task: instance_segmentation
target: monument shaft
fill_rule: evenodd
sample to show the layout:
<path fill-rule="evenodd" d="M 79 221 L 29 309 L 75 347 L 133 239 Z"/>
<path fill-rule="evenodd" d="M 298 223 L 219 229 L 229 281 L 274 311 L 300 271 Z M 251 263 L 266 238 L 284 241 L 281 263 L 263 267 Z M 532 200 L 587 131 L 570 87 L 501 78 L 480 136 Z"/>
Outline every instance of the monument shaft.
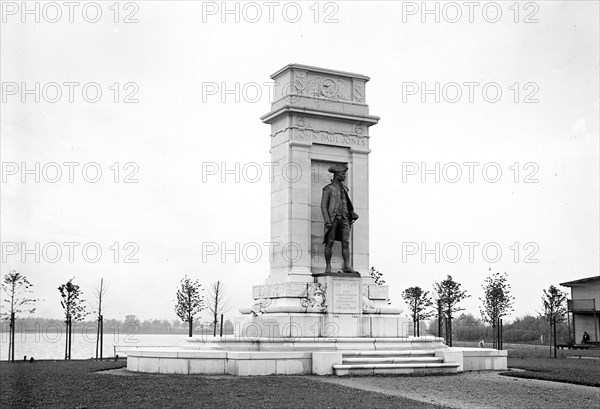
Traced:
<path fill-rule="evenodd" d="M 369 127 L 377 123 L 379 118 L 369 114 L 369 108 L 365 101 L 365 85 L 369 78 L 363 75 L 294 64 L 290 64 L 271 76 L 275 82 L 273 103 L 270 112 L 261 118 L 266 123 L 271 125 L 271 159 L 282 172 L 277 172 L 271 190 L 271 241 L 279 245 L 274 250 L 268 283 L 278 283 L 299 281 L 312 282 L 312 273 L 323 272 L 325 263 L 323 252 L 323 219 L 320 208 L 322 188 L 330 182 L 332 175 L 327 171 L 331 165 L 340 164 L 348 166 L 348 186 L 355 211 L 360 215 L 360 221 L 353 225 L 350 243 L 351 263 L 365 278 L 369 278 L 368 184 Z M 340 243 L 336 243 L 334 249 L 333 270 L 342 269 Z"/>
<path fill-rule="evenodd" d="M 275 83 L 271 111 L 260 119 L 271 126 L 271 158 L 276 170 L 271 189 L 271 239 L 273 252 L 269 275 L 264 284 L 253 287 L 253 307 L 240 310 L 246 316 L 239 321 L 240 336 L 266 335 L 277 337 L 331 337 L 400 336 L 403 330 L 401 310 L 387 306 L 388 286 L 376 286 L 369 273 L 369 222 L 368 185 L 369 127 L 378 123 L 379 118 L 370 114 L 365 98 L 366 84 L 369 78 L 363 75 L 296 64 L 290 64 L 271 76 Z M 322 199 L 323 191 L 336 192 L 347 187 L 346 210 L 353 224 L 350 230 L 346 224 L 340 230 L 343 240 L 335 238 L 332 254 L 327 272 L 324 252 L 325 216 L 329 216 L 326 200 L 324 213 Z M 331 186 L 332 176 L 330 169 L 344 169 L 343 183 L 346 187 Z M 346 266 L 342 256 L 342 242 L 345 248 Z M 341 172 L 335 172 L 337 181 Z"/>

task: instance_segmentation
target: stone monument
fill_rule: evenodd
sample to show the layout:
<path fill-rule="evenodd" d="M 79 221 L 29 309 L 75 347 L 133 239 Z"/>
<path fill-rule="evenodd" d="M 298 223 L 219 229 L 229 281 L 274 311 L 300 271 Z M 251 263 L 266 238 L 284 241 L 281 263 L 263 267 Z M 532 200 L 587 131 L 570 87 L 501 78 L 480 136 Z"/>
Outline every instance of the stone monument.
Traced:
<path fill-rule="evenodd" d="M 271 191 L 271 257 L 270 272 L 265 282 L 253 287 L 251 306 L 239 311 L 243 315 L 235 319 L 235 336 L 210 338 L 203 336 L 188 338 L 186 347 L 142 348 L 128 351 L 127 367 L 129 371 L 160 373 L 258 375 L 281 374 L 358 375 L 428 373 L 455 373 L 463 370 L 506 369 L 506 352 L 479 348 L 469 351 L 445 346 L 441 337 L 411 337 L 409 319 L 401 316 L 402 309 L 388 307 L 388 286 L 376 284 L 369 274 L 369 193 L 368 164 L 370 127 L 378 123 L 379 118 L 370 114 L 366 99 L 366 84 L 370 79 L 364 75 L 291 63 L 271 76 L 275 83 L 271 111 L 262 117 L 263 122 L 271 126 L 271 157 L 275 171 Z M 339 219 L 355 222 L 336 231 L 340 236 L 325 256 L 325 231 L 333 228 L 332 215 Z M 340 208 L 328 201 L 326 191 L 331 188 L 329 194 L 342 195 L 348 203 Z M 331 168 L 335 172 L 334 181 L 346 185 L 323 188 L 332 182 Z M 330 261 L 331 269 L 326 269 L 326 259 Z M 343 169 L 346 177 L 338 177 Z"/>
<path fill-rule="evenodd" d="M 370 115 L 366 99 L 366 86 L 369 76 L 291 63 L 271 76 L 275 83 L 271 111 L 262 117 L 263 122 L 271 126 L 271 160 L 275 175 L 271 189 L 271 237 L 272 249 L 270 273 L 265 283 L 253 288 L 253 306 L 240 311 L 245 315 L 235 323 L 240 336 L 287 337 L 396 337 L 407 334 L 408 320 L 400 316 L 402 310 L 388 307 L 388 287 L 376 285 L 369 273 L 369 218 L 368 187 L 369 128 L 379 122 L 379 117 Z M 347 269 L 341 256 L 343 242 L 335 241 L 331 263 L 333 273 L 326 272 L 322 203 L 323 189 L 332 179 L 331 167 L 346 170 L 348 198 L 353 206 L 352 212 L 361 216 L 350 231 L 349 250 L 349 264 L 354 274 L 336 273 Z"/>

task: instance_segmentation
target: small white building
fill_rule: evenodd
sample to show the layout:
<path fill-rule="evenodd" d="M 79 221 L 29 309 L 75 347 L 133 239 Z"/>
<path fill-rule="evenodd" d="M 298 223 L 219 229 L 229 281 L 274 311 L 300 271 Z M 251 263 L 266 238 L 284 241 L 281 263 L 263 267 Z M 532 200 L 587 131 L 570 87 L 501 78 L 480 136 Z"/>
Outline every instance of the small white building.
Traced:
<path fill-rule="evenodd" d="M 570 287 L 571 291 L 571 298 L 568 302 L 568 310 L 572 315 L 573 325 L 575 337 L 575 343 L 579 345 L 582 341 L 584 331 L 588 333 L 590 337 L 590 342 L 600 342 L 600 276 L 595 276 L 567 282 L 560 283 L 561 286 Z"/>

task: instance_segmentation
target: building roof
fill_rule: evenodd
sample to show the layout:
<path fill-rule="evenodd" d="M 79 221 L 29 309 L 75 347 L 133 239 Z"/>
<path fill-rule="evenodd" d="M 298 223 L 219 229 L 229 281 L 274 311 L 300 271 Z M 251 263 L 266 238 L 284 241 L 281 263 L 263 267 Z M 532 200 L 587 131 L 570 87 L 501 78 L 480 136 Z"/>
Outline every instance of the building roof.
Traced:
<path fill-rule="evenodd" d="M 569 287 L 574 285 L 591 283 L 592 282 L 596 280 L 600 280 L 600 275 L 598 276 L 589 277 L 571 281 L 560 283 L 561 286 L 564 286 Z"/>

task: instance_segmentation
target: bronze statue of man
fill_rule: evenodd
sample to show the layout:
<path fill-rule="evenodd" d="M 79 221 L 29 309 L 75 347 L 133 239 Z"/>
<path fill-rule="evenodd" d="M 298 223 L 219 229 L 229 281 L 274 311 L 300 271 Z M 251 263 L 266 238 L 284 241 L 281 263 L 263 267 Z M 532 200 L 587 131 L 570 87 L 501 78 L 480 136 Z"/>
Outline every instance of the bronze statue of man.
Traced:
<path fill-rule="evenodd" d="M 348 189 L 343 183 L 346 178 L 347 166 L 338 164 L 327 169 L 333 174 L 332 183 L 326 185 L 323 189 L 321 204 L 321 209 L 325 225 L 324 243 L 326 248 L 324 252 L 326 264 L 325 273 L 331 273 L 331 262 L 333 246 L 336 240 L 341 241 L 342 247 L 342 255 L 344 263 L 344 272 L 349 273 L 357 273 L 352 267 L 350 261 L 350 255 L 349 242 L 351 225 L 359 217 L 355 212 L 348 194 Z"/>

